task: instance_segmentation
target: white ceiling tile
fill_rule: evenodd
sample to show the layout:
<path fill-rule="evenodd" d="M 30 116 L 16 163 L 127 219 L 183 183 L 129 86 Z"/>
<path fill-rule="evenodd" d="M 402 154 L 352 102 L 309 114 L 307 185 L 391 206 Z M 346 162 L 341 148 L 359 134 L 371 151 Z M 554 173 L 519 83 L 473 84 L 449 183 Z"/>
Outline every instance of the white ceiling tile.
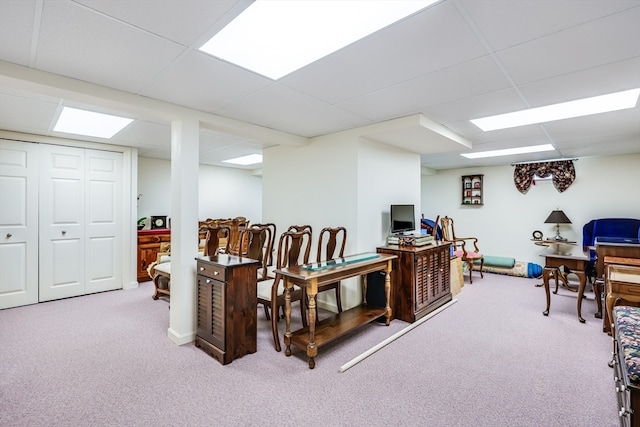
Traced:
<path fill-rule="evenodd" d="M 45 2 L 41 27 L 39 32 L 36 62 L 37 67 L 47 71 L 106 86 L 134 93 L 138 92 L 161 70 L 177 57 L 185 48 L 175 43 L 127 25 L 71 2 Z"/>
<path fill-rule="evenodd" d="M 282 83 L 302 92 L 307 93 L 321 100 L 334 104 L 385 88 L 452 65 L 481 56 L 486 53 L 456 9 L 449 3 L 444 2 L 427 9 L 404 20 L 399 24 L 388 27 L 282 79 Z"/>
<path fill-rule="evenodd" d="M 638 6 L 637 0 L 584 1 L 568 0 L 543 1 L 537 0 L 493 0 L 489 1 L 463 0 L 460 3 L 493 51 L 499 51 L 509 47 L 514 46 L 582 24 L 607 16 L 618 11 Z"/>
<path fill-rule="evenodd" d="M 409 81 L 340 103 L 339 106 L 349 111 L 363 115 L 372 120 L 383 120 L 388 119 L 388 110 L 392 109 L 402 116 L 425 111 L 430 106 L 452 102 L 462 99 L 511 87 L 489 55 L 425 75 Z"/>
<path fill-rule="evenodd" d="M 157 75 L 149 85 L 140 93 L 145 96 L 191 107 L 203 111 L 218 112 L 221 108 L 258 90 L 272 84 L 272 81 L 256 74 L 243 70 L 238 67 L 212 57 L 201 52 L 192 51 L 186 54 Z"/>
<path fill-rule="evenodd" d="M 498 58 L 516 84 L 521 85 L 610 63 L 640 56 L 640 6 L 627 13 L 620 13 L 525 43 L 498 53 Z"/>
<path fill-rule="evenodd" d="M 146 0 L 126 1 L 100 0 L 75 0 L 75 1 L 95 10 L 142 29 L 187 46 L 191 45 L 227 14 L 237 2 L 233 0 L 219 0 L 213 1 L 191 0 L 169 1 Z"/>

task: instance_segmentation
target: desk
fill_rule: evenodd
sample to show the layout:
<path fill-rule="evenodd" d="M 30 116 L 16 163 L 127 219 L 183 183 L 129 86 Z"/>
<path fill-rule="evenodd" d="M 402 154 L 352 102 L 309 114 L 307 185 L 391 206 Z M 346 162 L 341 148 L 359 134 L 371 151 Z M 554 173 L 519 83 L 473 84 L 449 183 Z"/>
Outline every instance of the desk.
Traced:
<path fill-rule="evenodd" d="M 558 253 L 561 252 L 565 252 L 573 250 L 572 246 L 576 246 L 577 242 L 573 241 L 549 239 L 545 240 L 540 240 L 532 239 L 535 245 L 540 246 L 548 247 L 548 250 Z M 553 293 L 557 294 L 558 286 L 558 277 L 565 288 L 570 291 L 577 292 L 569 286 L 568 282 L 567 275 L 557 269 L 556 284 L 556 289 Z M 544 283 L 534 285 L 537 287 L 543 286 Z"/>
<path fill-rule="evenodd" d="M 278 274 L 282 275 L 285 289 L 285 311 L 286 329 L 284 337 L 284 342 L 286 346 L 285 355 L 291 356 L 291 344 L 307 352 L 309 369 L 314 369 L 318 348 L 347 333 L 384 315 L 388 326 L 391 319 L 391 309 L 389 304 L 391 289 L 391 281 L 392 261 L 398 256 L 387 254 L 358 254 L 344 259 L 356 259 L 360 256 L 363 260 L 328 266 L 317 270 L 310 270 L 301 265 L 275 270 Z M 344 280 L 352 277 L 363 276 L 363 295 L 366 295 L 366 274 L 376 271 L 385 271 L 385 285 L 386 307 L 373 307 L 367 306 L 366 301 L 361 305 L 345 311 L 316 323 L 316 298 L 319 286 Z M 307 314 L 309 325 L 297 331 L 291 332 L 291 300 L 290 293 L 294 284 L 305 288 L 308 299 Z"/>
<path fill-rule="evenodd" d="M 585 268 L 589 258 L 583 253 L 573 248 L 566 250 L 559 248 L 548 248 L 554 250 L 547 250 L 540 255 L 545 257 L 545 265 L 543 271 L 543 283 L 546 295 L 546 309 L 543 313 L 546 317 L 549 314 L 550 300 L 549 277 L 552 273 L 556 282 L 556 291 L 553 292 L 557 294 L 557 289 L 559 268 L 563 266 L 569 268 L 571 272 L 577 275 L 579 279 L 579 284 L 577 306 L 578 319 L 583 324 L 585 320 L 581 315 L 581 308 L 586 282 Z"/>

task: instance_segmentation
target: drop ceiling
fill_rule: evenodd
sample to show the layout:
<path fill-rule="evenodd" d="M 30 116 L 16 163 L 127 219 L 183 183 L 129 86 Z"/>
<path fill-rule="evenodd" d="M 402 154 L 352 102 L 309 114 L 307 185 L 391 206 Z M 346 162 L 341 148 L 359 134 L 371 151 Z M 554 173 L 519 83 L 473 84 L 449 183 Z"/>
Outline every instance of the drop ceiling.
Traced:
<path fill-rule="evenodd" d="M 200 163 L 231 167 L 221 160 L 255 153 L 280 144 L 304 145 L 316 136 L 348 131 L 420 154 L 422 166 L 433 170 L 503 164 L 522 161 L 640 153 L 640 106 L 632 109 L 484 133 L 468 121 L 472 119 L 640 87 L 640 0 L 537 1 L 444 0 L 276 81 L 200 52 L 198 48 L 251 3 L 246 1 L 225 0 L 207 1 L 0 0 L 0 130 L 74 139 L 52 130 L 63 105 L 125 115 L 136 120 L 110 140 L 82 138 L 86 140 L 137 147 L 142 157 L 170 159 L 171 121 L 187 112 L 204 116 L 200 139 Z M 458 155 L 462 152 L 489 150 L 552 143 L 556 151 L 534 154 L 471 160 Z"/>

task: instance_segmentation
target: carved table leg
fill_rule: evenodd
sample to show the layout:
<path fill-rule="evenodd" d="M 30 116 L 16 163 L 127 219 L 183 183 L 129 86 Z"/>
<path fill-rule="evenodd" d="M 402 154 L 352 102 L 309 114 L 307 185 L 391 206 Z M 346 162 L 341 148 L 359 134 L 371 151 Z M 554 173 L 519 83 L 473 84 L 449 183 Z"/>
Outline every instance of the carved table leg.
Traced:
<path fill-rule="evenodd" d="M 389 261 L 388 266 L 385 273 L 385 294 L 386 302 L 385 306 L 386 314 L 386 323 L 385 321 L 386 326 L 389 326 L 391 319 L 392 311 L 389 304 L 390 300 L 391 290 L 391 261 Z"/>
<path fill-rule="evenodd" d="M 581 310 L 582 300 L 584 296 L 584 292 L 586 285 L 586 274 L 582 271 L 573 271 L 579 278 L 579 284 L 578 295 L 577 308 L 578 318 L 581 323 L 585 323 L 585 319 L 581 315 Z"/>
<path fill-rule="evenodd" d="M 312 281 L 308 289 L 309 304 L 308 307 L 309 327 L 308 325 L 309 335 L 309 341 L 307 345 L 306 353 L 309 358 L 309 368 L 312 369 L 315 367 L 315 356 L 317 356 L 317 349 L 315 341 L 316 314 L 317 316 L 316 308 L 317 286 L 317 281 L 313 280 Z"/>
<path fill-rule="evenodd" d="M 542 312 L 544 316 L 548 316 L 550 307 L 550 298 L 549 279 L 549 275 L 553 272 L 555 276 L 556 269 L 554 268 L 545 267 L 543 270 L 543 283 L 545 291 L 546 297 L 546 310 Z"/>
<path fill-rule="evenodd" d="M 285 309 L 285 325 L 286 327 L 284 337 L 284 342 L 286 346 L 285 353 L 286 357 L 291 355 L 291 297 L 290 293 L 292 288 L 292 285 L 287 277 L 284 277 L 284 281 Z M 301 305 L 303 302 L 301 300 Z"/>

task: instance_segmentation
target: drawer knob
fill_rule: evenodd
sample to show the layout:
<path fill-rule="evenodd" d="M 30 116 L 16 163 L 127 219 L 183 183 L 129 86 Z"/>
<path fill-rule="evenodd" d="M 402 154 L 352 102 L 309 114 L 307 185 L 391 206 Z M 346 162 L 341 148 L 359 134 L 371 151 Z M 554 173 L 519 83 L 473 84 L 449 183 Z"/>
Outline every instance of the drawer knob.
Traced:
<path fill-rule="evenodd" d="M 206 279 L 206 283 L 208 284 L 211 283 L 211 279 Z"/>
<path fill-rule="evenodd" d="M 12 234 L 11 233 L 7 233 L 6 236 L 7 239 L 12 237 Z"/>
<path fill-rule="evenodd" d="M 205 269 L 205 268 L 201 266 L 200 269 L 200 271 L 204 271 Z"/>
<path fill-rule="evenodd" d="M 213 275 L 215 276 L 219 274 L 219 272 L 218 271 L 214 271 Z"/>

